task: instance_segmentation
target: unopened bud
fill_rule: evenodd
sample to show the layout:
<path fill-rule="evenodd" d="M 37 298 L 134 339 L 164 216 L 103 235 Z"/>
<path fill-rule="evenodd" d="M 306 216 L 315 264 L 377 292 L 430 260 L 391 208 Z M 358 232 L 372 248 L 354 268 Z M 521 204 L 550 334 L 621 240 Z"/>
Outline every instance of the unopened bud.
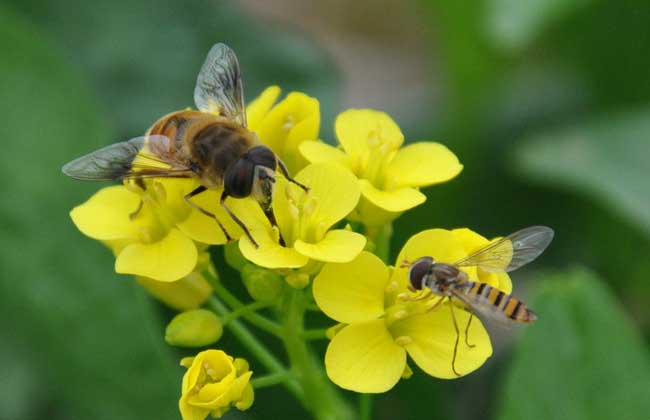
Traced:
<path fill-rule="evenodd" d="M 250 296 L 255 300 L 261 302 L 274 302 L 279 298 L 282 291 L 283 284 L 281 278 L 275 272 L 250 264 L 245 264 L 241 270 L 241 276 L 244 284 Z"/>
<path fill-rule="evenodd" d="M 213 312 L 203 309 L 197 309 L 183 312 L 175 316 L 167 326 L 165 334 L 165 340 L 169 345 L 184 347 L 202 347 L 214 343 L 221 337 L 223 330 L 223 325 L 221 321 Z"/>
<path fill-rule="evenodd" d="M 227 264 L 234 269 L 240 272 L 248 262 L 242 254 L 239 248 L 238 242 L 229 242 L 224 247 L 224 257 Z"/>
<path fill-rule="evenodd" d="M 304 273 L 291 273 L 285 277 L 286 282 L 292 287 L 296 289 L 302 289 L 306 287 L 309 283 L 310 278 L 308 274 Z"/>

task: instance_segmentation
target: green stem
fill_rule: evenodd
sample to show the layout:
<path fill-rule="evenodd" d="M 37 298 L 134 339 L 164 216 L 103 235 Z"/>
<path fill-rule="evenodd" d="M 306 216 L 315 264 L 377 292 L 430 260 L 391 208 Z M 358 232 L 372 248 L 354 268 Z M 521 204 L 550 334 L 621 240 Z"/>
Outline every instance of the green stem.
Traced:
<path fill-rule="evenodd" d="M 252 385 L 255 389 L 259 389 L 272 386 L 279 384 L 283 384 L 290 379 L 289 374 L 285 372 L 283 373 L 275 373 L 262 376 L 254 378 L 250 381 Z"/>
<path fill-rule="evenodd" d="M 314 340 L 327 339 L 327 330 L 329 329 L 307 329 L 309 330 L 304 330 L 302 334 L 302 337 L 307 340 Z"/>
<path fill-rule="evenodd" d="M 213 287 L 215 293 L 218 297 L 235 311 L 237 311 L 246 307 L 247 306 L 223 286 L 217 278 L 207 271 L 206 270 L 203 274 Z M 277 337 L 281 337 L 281 329 L 280 325 L 254 312 L 243 311 L 241 316 L 253 325 L 260 329 L 269 333 Z"/>
<path fill-rule="evenodd" d="M 372 394 L 359 394 L 359 404 L 360 420 L 371 420 L 372 416 Z"/>
<path fill-rule="evenodd" d="M 227 315 L 222 318 L 222 323 L 225 325 L 235 319 L 242 316 L 249 315 L 253 312 L 270 306 L 271 304 L 263 302 L 255 302 L 248 304 L 246 304 L 232 311 Z"/>
<path fill-rule="evenodd" d="M 355 418 L 345 402 L 337 392 L 324 374 L 323 367 L 315 358 L 304 339 L 304 327 L 305 295 L 303 291 L 291 289 L 284 296 L 283 309 L 284 319 L 283 328 L 284 342 L 292 369 L 305 392 L 304 405 L 317 420 L 347 420 Z"/>
<path fill-rule="evenodd" d="M 228 323 L 227 327 L 237 338 L 259 361 L 263 365 L 273 374 L 287 374 L 287 370 L 282 364 L 248 329 L 241 321 L 234 319 Z M 211 297 L 208 301 L 209 306 L 219 315 L 226 317 L 230 312 L 226 306 L 216 297 Z M 304 397 L 304 393 L 300 386 L 294 381 L 286 381 L 283 385 L 298 399 L 303 401 Z"/>

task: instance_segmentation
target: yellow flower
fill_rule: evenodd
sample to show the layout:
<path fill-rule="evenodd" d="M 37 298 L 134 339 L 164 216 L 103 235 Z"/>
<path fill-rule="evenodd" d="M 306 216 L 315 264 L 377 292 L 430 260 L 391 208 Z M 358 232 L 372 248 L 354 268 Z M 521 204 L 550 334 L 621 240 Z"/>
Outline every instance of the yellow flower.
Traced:
<path fill-rule="evenodd" d="M 270 268 L 296 268 L 303 267 L 311 260 L 330 262 L 347 262 L 355 258 L 365 246 L 366 240 L 363 235 L 343 229 L 329 229 L 347 215 L 355 208 L 359 199 L 359 186 L 354 176 L 349 170 L 338 165 L 321 163 L 309 165 L 296 175 L 296 180 L 310 188 L 307 193 L 295 185 L 281 178 L 277 179 L 273 203 L 273 210 L 279 229 L 272 226 L 261 210 L 255 209 L 242 217 L 260 246 L 258 249 L 243 235 L 239 242 L 241 252 L 247 259 L 260 266 Z M 280 235 L 284 242 L 284 246 L 280 242 Z"/>
<path fill-rule="evenodd" d="M 219 419 L 232 405 L 242 411 L 247 409 L 252 405 L 254 397 L 253 388 L 249 381 L 253 372 L 249 370 L 248 363 L 243 359 L 234 359 L 221 350 L 206 350 L 193 357 L 181 359 L 181 365 L 188 368 L 183 378 L 181 397 L 179 401 L 179 407 L 183 420 L 203 420 L 209 415 Z"/>
<path fill-rule="evenodd" d="M 280 87 L 272 86 L 267 89 L 247 107 L 248 128 L 257 134 L 263 144 L 267 145 L 282 159 L 289 169 L 290 173 L 294 174 L 308 164 L 298 150 L 299 145 L 306 140 L 317 140 L 320 124 L 320 110 L 318 100 L 299 92 L 291 92 L 279 103 L 275 104 L 281 92 Z"/>
<path fill-rule="evenodd" d="M 404 138 L 400 129 L 387 114 L 369 109 L 351 109 L 340 114 L 335 121 L 335 131 L 342 150 L 317 141 L 304 142 L 300 146 L 301 153 L 312 163 L 325 161 L 336 162 L 350 168 L 359 179 L 362 197 L 356 210 L 350 218 L 361 221 L 368 226 L 378 226 L 391 221 L 404 211 L 412 208 L 426 201 L 426 197 L 418 188 L 448 181 L 458 175 L 463 167 L 453 153 L 442 144 L 430 142 L 416 142 L 401 148 Z"/>
<path fill-rule="evenodd" d="M 399 263 L 405 259 L 414 260 L 423 256 L 431 256 L 437 261 L 452 263 L 466 256 L 478 246 L 488 243 L 487 239 L 467 229 L 448 230 L 432 229 L 417 234 L 408 240 L 398 256 L 398 266 L 392 269 L 371 253 L 363 252 L 352 262 L 341 264 L 327 263 L 314 281 L 313 292 L 317 305 L 331 318 L 346 325 L 333 336 L 326 353 L 325 364 L 329 378 L 342 388 L 365 393 L 385 392 L 393 387 L 405 373 L 407 353 L 421 369 L 432 376 L 445 379 L 457 378 L 452 366 L 456 333 L 447 301 L 431 310 L 441 297 L 433 295 L 427 299 L 419 301 L 404 299 L 407 294 L 408 268 L 399 267 Z M 473 320 L 466 340 L 475 347 L 465 345 L 464 332 L 470 313 L 456 306 L 455 313 L 461 336 L 455 363 L 456 370 L 464 376 L 482 365 L 492 353 L 490 339 L 480 320 Z M 463 267 L 470 279 L 489 282 L 494 288 L 503 286 L 508 293 L 509 278 L 478 273 L 474 267 Z"/>
<path fill-rule="evenodd" d="M 201 244 L 224 244 L 226 240 L 216 221 L 188 205 L 183 196 L 198 186 L 197 181 L 185 179 L 161 179 L 148 182 L 147 189 L 143 190 L 131 184 L 107 187 L 94 194 L 89 200 L 73 209 L 70 213 L 72 220 L 80 231 L 90 237 L 106 243 L 116 255 L 115 269 L 117 273 L 137 275 L 165 282 L 173 282 L 190 274 L 196 266 L 199 253 L 195 241 Z M 217 215 L 230 234 L 235 238 L 241 235 L 241 230 L 226 214 L 219 204 L 220 191 L 206 191 L 192 199 L 197 205 Z M 256 204 L 249 200 L 232 200 L 227 204 L 234 207 L 233 211 L 250 207 Z"/>

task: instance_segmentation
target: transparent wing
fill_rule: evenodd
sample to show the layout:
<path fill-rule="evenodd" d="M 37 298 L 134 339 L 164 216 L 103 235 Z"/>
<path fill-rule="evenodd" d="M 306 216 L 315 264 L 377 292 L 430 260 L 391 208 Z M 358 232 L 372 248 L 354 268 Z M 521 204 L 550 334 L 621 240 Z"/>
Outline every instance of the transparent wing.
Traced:
<path fill-rule="evenodd" d="M 554 235 L 554 231 L 550 228 L 545 226 L 532 226 L 516 232 L 508 236 L 491 243 L 485 247 L 458 261 L 454 265 L 459 267 L 468 266 L 476 266 L 485 271 L 492 272 L 509 272 L 515 270 L 537 258 L 546 248 L 550 243 Z"/>
<path fill-rule="evenodd" d="M 453 296 L 462 302 L 474 314 L 481 317 L 481 319 L 493 321 L 502 327 L 510 328 L 517 323 L 506 315 L 492 304 L 484 300 L 475 300 L 472 296 L 465 294 L 462 290 L 457 289 L 452 290 Z"/>
<path fill-rule="evenodd" d="M 113 144 L 78 158 L 64 165 L 62 169 L 63 173 L 73 178 L 81 180 L 102 181 L 119 180 L 136 177 L 178 177 L 182 178 L 192 176 L 192 170 L 180 160 L 167 137 L 159 135 L 152 135 L 139 137 L 123 142 Z"/>
<path fill-rule="evenodd" d="M 194 94 L 194 100 L 198 109 L 205 112 L 214 112 L 225 116 L 246 127 L 246 119 L 241 72 L 237 58 L 233 50 L 224 44 L 218 43 L 211 48 L 197 78 Z"/>

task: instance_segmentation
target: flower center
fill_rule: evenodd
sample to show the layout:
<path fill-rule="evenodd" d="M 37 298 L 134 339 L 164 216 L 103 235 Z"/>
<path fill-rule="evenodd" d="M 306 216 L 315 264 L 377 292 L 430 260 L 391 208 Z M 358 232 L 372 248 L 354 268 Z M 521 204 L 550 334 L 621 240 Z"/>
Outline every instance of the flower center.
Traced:
<path fill-rule="evenodd" d="M 382 189 L 385 183 L 384 178 L 387 166 L 394 155 L 398 148 L 394 143 L 384 135 L 382 127 L 378 124 L 377 127 L 369 132 L 367 138 L 368 154 L 358 174 L 360 177 L 369 181 L 376 187 Z"/>
<path fill-rule="evenodd" d="M 134 185 L 127 185 L 127 188 L 139 194 L 143 204 L 130 215 L 130 216 L 135 223 L 145 221 L 139 228 L 140 232 L 139 238 L 141 242 L 146 243 L 156 242 L 166 236 L 170 229 L 189 215 L 189 210 L 179 206 L 173 206 L 169 204 L 168 193 L 163 184 L 159 182 L 153 182 L 147 184 L 146 190 Z M 182 198 L 176 201 L 181 203 Z"/>
<path fill-rule="evenodd" d="M 318 197 L 315 197 L 312 191 L 308 194 L 293 185 L 287 185 L 285 192 L 287 200 L 289 212 L 292 222 L 288 228 L 288 232 L 282 232 L 287 246 L 292 246 L 295 241 L 299 239 L 312 243 L 322 239 L 326 231 L 326 227 L 323 221 L 315 220 L 315 216 L 319 203 Z"/>

